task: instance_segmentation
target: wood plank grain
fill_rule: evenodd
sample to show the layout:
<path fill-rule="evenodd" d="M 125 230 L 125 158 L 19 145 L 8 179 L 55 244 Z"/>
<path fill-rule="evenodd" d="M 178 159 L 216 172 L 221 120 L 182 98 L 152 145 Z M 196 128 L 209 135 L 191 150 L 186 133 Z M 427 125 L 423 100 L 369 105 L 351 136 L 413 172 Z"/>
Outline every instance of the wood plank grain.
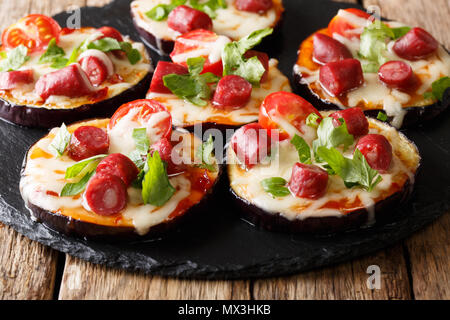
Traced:
<path fill-rule="evenodd" d="M 346 263 L 289 277 L 285 277 L 265 280 L 256 280 L 253 286 L 253 295 L 256 300 L 261 299 L 329 299 L 333 300 L 350 299 L 411 299 L 407 270 L 403 254 L 403 250 L 401 244 L 394 247 L 369 256 Z M 369 289 L 367 285 L 367 281 L 370 275 L 367 272 L 367 268 L 372 265 L 376 265 L 380 267 L 381 274 L 380 289 Z"/>
<path fill-rule="evenodd" d="M 52 299 L 55 281 L 57 259 L 57 253 L 49 248 L 29 240 L 8 227 L 0 224 L 0 300 L 33 299 Z"/>
<path fill-rule="evenodd" d="M 59 299 L 158 299 L 171 300 L 186 299 L 190 300 L 203 299 L 209 300 L 222 299 L 250 299 L 250 286 L 248 281 L 210 281 L 188 280 L 180 280 L 147 275 L 108 268 L 104 266 L 92 264 L 73 257 L 67 256 L 65 269 L 60 290 Z"/>
<path fill-rule="evenodd" d="M 449 274 L 450 270 L 450 244 L 448 239 L 450 239 L 450 214 L 447 213 L 426 229 L 414 235 L 405 242 L 409 256 L 412 280 L 412 290 L 416 299 L 450 299 L 450 278 Z M 447 49 L 450 48 L 450 35 L 448 31 L 450 28 L 450 1 L 446 0 L 436 0 L 432 2 L 423 0 L 405 1 L 407 0 L 364 0 L 364 5 L 376 5 L 380 6 L 382 15 L 388 18 L 398 20 L 413 26 L 420 26 L 431 32 L 439 41 L 445 45 Z"/>

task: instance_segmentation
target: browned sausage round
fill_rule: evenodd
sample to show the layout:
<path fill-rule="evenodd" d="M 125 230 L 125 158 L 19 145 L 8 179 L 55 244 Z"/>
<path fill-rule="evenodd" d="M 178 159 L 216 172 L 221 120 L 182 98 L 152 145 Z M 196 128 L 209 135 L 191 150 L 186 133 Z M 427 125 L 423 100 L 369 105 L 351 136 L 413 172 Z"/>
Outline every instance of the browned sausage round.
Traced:
<path fill-rule="evenodd" d="M 109 140 L 108 136 L 105 131 L 99 128 L 91 126 L 82 126 L 77 128 L 72 135 L 71 140 L 68 147 L 68 154 L 73 160 L 78 161 L 97 155 L 107 153 L 109 148 Z"/>
<path fill-rule="evenodd" d="M 406 90 L 414 86 L 415 82 L 415 78 L 414 74 L 410 65 L 402 61 L 389 61 L 381 66 L 378 71 L 379 79 L 388 87 L 397 89 Z"/>
<path fill-rule="evenodd" d="M 119 177 L 113 175 L 101 174 L 95 174 L 88 184 L 84 196 L 87 204 L 92 211 L 100 215 L 107 216 L 117 214 L 126 207 L 127 201 L 127 190 L 125 185 Z"/>

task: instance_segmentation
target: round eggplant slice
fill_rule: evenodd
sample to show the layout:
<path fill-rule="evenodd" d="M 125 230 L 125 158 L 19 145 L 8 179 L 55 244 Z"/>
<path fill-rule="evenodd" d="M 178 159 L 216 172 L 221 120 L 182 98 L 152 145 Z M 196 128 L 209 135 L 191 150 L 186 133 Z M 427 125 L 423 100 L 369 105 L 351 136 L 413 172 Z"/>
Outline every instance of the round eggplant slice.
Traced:
<path fill-rule="evenodd" d="M 128 239 L 161 237 L 190 217 L 194 217 L 204 211 L 205 207 L 210 200 L 220 175 L 220 168 L 217 164 L 213 165 L 215 171 L 209 171 L 199 166 L 194 150 L 200 145 L 201 141 L 194 135 L 182 129 L 174 130 L 171 138 L 174 150 L 185 164 L 180 166 L 179 172 L 169 176 L 169 180 L 175 191 L 172 197 L 163 205 L 159 207 L 143 203 L 140 189 L 129 186 L 127 190 L 128 196 L 127 206 L 119 213 L 108 216 L 103 216 L 90 211 L 84 198 L 84 192 L 74 196 L 59 196 L 64 185 L 68 182 L 64 178 L 66 169 L 76 163 L 65 153 L 59 157 L 54 156 L 48 146 L 59 129 L 55 128 L 48 134 L 33 145 L 29 150 L 24 160 L 20 183 L 20 190 L 26 206 L 30 211 L 33 217 L 50 228 L 66 234 L 85 238 L 102 239 L 110 241 Z M 97 119 L 76 123 L 67 127 L 70 132 L 74 132 L 79 126 L 94 126 L 106 130 L 110 119 Z"/>
<path fill-rule="evenodd" d="M 415 84 L 405 91 L 389 88 L 380 81 L 377 73 L 364 73 L 364 84 L 360 87 L 336 97 L 329 94 L 321 85 L 319 79 L 319 72 L 320 66 L 313 58 L 313 34 L 300 44 L 297 61 L 293 68 L 294 80 L 297 92 L 320 110 L 343 109 L 350 107 L 361 107 L 367 116 L 376 117 L 380 111 L 388 115 L 388 121 L 397 128 L 404 128 L 413 126 L 435 117 L 450 105 L 450 88 L 446 91 L 441 101 L 430 98 L 425 98 L 424 94 L 431 91 L 431 83 L 448 74 L 450 69 L 450 55 L 443 46 L 439 46 L 438 51 L 425 59 L 414 61 L 409 61 L 399 58 L 393 51 L 389 50 L 390 60 L 401 60 L 406 62 L 411 66 L 416 78 Z M 328 34 L 326 29 L 321 29 L 318 33 Z M 356 40 L 341 40 L 349 44 Z M 356 48 L 352 48 L 352 53 L 356 56 Z M 386 46 L 391 49 L 393 41 Z"/>
<path fill-rule="evenodd" d="M 282 4 L 282 0 L 273 0 L 273 7 L 266 12 L 262 14 L 238 10 L 234 4 L 234 0 L 226 0 L 227 8 L 216 10 L 216 16 L 213 20 L 213 31 L 220 35 L 224 35 L 234 40 L 238 40 L 257 30 L 267 28 L 276 28 L 280 21 L 284 8 Z M 131 3 L 131 14 L 133 22 L 144 43 L 161 55 L 169 55 L 173 49 L 175 39 L 182 34 L 168 27 L 167 19 L 158 21 L 151 19 L 146 13 L 155 7 L 160 4 L 167 4 L 167 1 L 161 0 L 136 0 Z"/>
<path fill-rule="evenodd" d="M 206 106 L 197 106 L 189 102 L 183 100 L 172 94 L 167 94 L 152 92 L 147 92 L 147 99 L 152 99 L 157 101 L 166 106 L 172 116 L 172 122 L 175 127 L 182 127 L 192 132 L 199 124 L 204 131 L 210 128 L 230 129 L 234 129 L 245 124 L 257 121 L 258 119 L 260 105 L 266 96 L 271 93 L 281 91 L 285 91 L 292 92 L 288 78 L 282 74 L 277 67 L 278 63 L 277 59 L 270 59 L 269 64 L 269 70 L 267 80 L 262 83 L 259 88 L 253 87 L 250 100 L 244 107 L 239 108 L 215 107 L 210 100 Z"/>
<path fill-rule="evenodd" d="M 385 136 L 391 144 L 393 149 L 393 159 L 389 170 L 381 175 L 382 181 L 370 192 L 360 188 L 346 188 L 341 178 L 335 175 L 330 175 L 326 192 L 324 196 L 314 200 L 296 197 L 291 194 L 281 197 L 274 197 L 264 191 L 261 185 L 261 180 L 272 177 L 282 177 L 289 182 L 293 165 L 299 161 L 297 151 L 294 146 L 290 144 L 289 139 L 280 142 L 277 154 L 270 164 L 260 164 L 246 170 L 241 167 L 232 148 L 227 148 L 228 174 L 231 192 L 246 219 L 257 225 L 270 230 L 297 233 L 333 233 L 356 228 L 360 226 L 371 225 L 375 222 L 383 220 L 391 214 L 393 208 L 407 200 L 413 189 L 415 176 L 420 164 L 420 156 L 415 145 L 393 127 L 387 124 L 373 119 L 369 119 L 369 132 L 381 134 Z M 330 112 L 321 112 L 325 116 Z"/>
<path fill-rule="evenodd" d="M 111 116 L 119 106 L 126 102 L 144 97 L 150 83 L 153 72 L 152 62 L 142 43 L 134 42 L 124 36 L 124 40 L 132 43 L 133 47 L 139 51 L 141 58 L 137 63 L 131 64 L 125 56 L 111 52 L 106 53 L 113 65 L 115 72 L 99 85 L 94 87 L 90 94 L 78 97 L 69 97 L 57 95 L 50 95 L 45 101 L 35 92 L 35 84 L 41 76 L 59 70 L 51 67 L 51 63 L 39 63 L 42 53 L 33 53 L 30 58 L 21 68 L 26 69 L 32 69 L 34 74 L 34 83 L 19 85 L 14 89 L 0 90 L 0 118 L 19 125 L 34 127 L 50 128 L 61 125 L 61 123 L 70 123 L 89 118 Z M 64 50 L 67 57 L 84 39 L 93 39 L 101 34 L 96 28 L 79 28 L 72 32 L 63 34 L 59 37 L 58 46 Z"/>

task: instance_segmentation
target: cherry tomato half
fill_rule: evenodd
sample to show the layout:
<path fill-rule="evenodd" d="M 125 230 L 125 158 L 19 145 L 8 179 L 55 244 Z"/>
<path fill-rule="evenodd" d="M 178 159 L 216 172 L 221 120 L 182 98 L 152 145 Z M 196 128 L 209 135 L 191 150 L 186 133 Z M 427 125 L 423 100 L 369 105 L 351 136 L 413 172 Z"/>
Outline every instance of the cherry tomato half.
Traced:
<path fill-rule="evenodd" d="M 59 36 L 61 29 L 58 23 L 53 19 L 44 15 L 38 14 L 32 14 L 23 18 L 3 31 L 2 38 L 2 44 L 7 48 L 14 48 L 20 45 L 27 47 L 30 53 L 35 52 L 43 51 L 52 38 L 54 38 L 58 41 Z"/>
<path fill-rule="evenodd" d="M 362 29 L 366 25 L 357 25 L 351 21 L 347 20 L 346 18 L 339 15 L 336 15 L 330 22 L 328 26 L 328 32 L 331 37 L 335 32 L 347 38 L 360 37 L 360 33 L 353 31 L 356 29 Z M 371 18 L 369 14 L 361 10 L 354 8 L 344 9 L 344 11 L 355 16 L 356 19 L 360 18 L 367 19 Z"/>
<path fill-rule="evenodd" d="M 259 115 L 259 123 L 265 128 L 269 130 L 274 129 L 280 129 L 279 138 L 281 141 L 290 137 L 288 126 L 292 126 L 301 133 L 305 133 L 304 132 L 302 127 L 306 124 L 306 119 L 310 113 L 316 113 L 320 119 L 322 118 L 318 110 L 311 105 L 311 104 L 301 97 L 295 94 L 287 92 L 276 92 L 267 96 L 261 105 Z"/>
<path fill-rule="evenodd" d="M 139 127 L 144 127 L 147 129 L 147 133 L 150 137 L 152 142 L 156 142 L 163 138 L 170 138 L 172 130 L 172 118 L 165 106 L 154 100 L 150 99 L 141 99 L 132 101 L 121 106 L 112 116 L 109 123 L 108 129 L 111 129 L 119 123 L 123 118 L 127 117 L 127 121 L 137 122 Z"/>

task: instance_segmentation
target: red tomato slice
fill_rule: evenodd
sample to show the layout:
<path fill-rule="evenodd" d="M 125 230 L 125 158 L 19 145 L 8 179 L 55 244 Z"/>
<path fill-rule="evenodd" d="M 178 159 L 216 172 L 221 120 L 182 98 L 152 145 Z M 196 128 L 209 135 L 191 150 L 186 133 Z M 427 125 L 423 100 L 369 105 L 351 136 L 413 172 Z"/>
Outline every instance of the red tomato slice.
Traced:
<path fill-rule="evenodd" d="M 58 40 L 61 29 L 58 23 L 50 17 L 38 14 L 32 14 L 23 18 L 3 31 L 2 40 L 3 45 L 7 48 L 14 48 L 22 44 L 29 49 L 29 52 L 38 52 L 44 49 L 52 38 L 56 38 Z"/>
<path fill-rule="evenodd" d="M 126 116 L 133 114 L 132 119 L 127 119 L 128 121 L 137 122 L 139 126 L 147 128 L 147 134 L 153 137 L 150 142 L 155 143 L 164 137 L 170 139 L 172 128 L 172 121 L 171 116 L 165 106 L 154 100 L 150 99 L 140 99 L 138 100 L 132 101 L 123 105 L 114 113 L 109 122 L 108 129 L 111 129 Z M 161 113 L 167 113 L 162 115 Z M 150 128 L 152 132 L 149 132 Z"/>
<path fill-rule="evenodd" d="M 221 53 L 225 44 L 231 41 L 230 39 L 224 36 L 220 36 L 210 30 L 198 29 L 182 35 L 175 41 L 174 49 L 170 55 L 172 62 L 187 66 L 186 62 L 189 57 L 198 57 L 202 56 L 206 59 L 202 73 L 211 72 L 221 77 L 223 73 L 223 67 L 221 59 Z M 215 61 L 210 61 L 211 56 Z"/>
<path fill-rule="evenodd" d="M 115 39 L 120 42 L 123 41 L 123 38 L 120 32 L 116 29 L 112 27 L 108 26 L 105 26 L 98 29 L 98 31 L 102 33 L 105 36 L 98 38 L 100 39 L 105 37 L 109 37 Z"/>
<path fill-rule="evenodd" d="M 337 33 L 345 37 L 349 38 L 356 37 L 360 38 L 360 34 L 351 31 L 365 26 L 361 25 L 357 25 L 343 17 L 338 15 L 336 15 L 330 22 L 328 26 L 328 32 L 331 37 L 333 33 Z M 358 18 L 369 19 L 371 16 L 367 13 L 361 10 L 354 8 L 351 8 L 343 10 L 356 16 Z"/>
<path fill-rule="evenodd" d="M 289 133 L 283 128 L 283 122 L 285 122 L 284 126 L 286 126 L 286 122 L 296 128 L 300 133 L 304 133 L 302 128 L 306 123 L 306 119 L 310 113 L 316 113 L 320 119 L 322 118 L 318 110 L 312 106 L 309 102 L 297 95 L 287 92 L 276 92 L 267 96 L 261 105 L 259 115 L 259 123 L 265 128 L 269 130 L 274 129 L 279 129 L 279 138 L 281 141 L 290 137 Z"/>

